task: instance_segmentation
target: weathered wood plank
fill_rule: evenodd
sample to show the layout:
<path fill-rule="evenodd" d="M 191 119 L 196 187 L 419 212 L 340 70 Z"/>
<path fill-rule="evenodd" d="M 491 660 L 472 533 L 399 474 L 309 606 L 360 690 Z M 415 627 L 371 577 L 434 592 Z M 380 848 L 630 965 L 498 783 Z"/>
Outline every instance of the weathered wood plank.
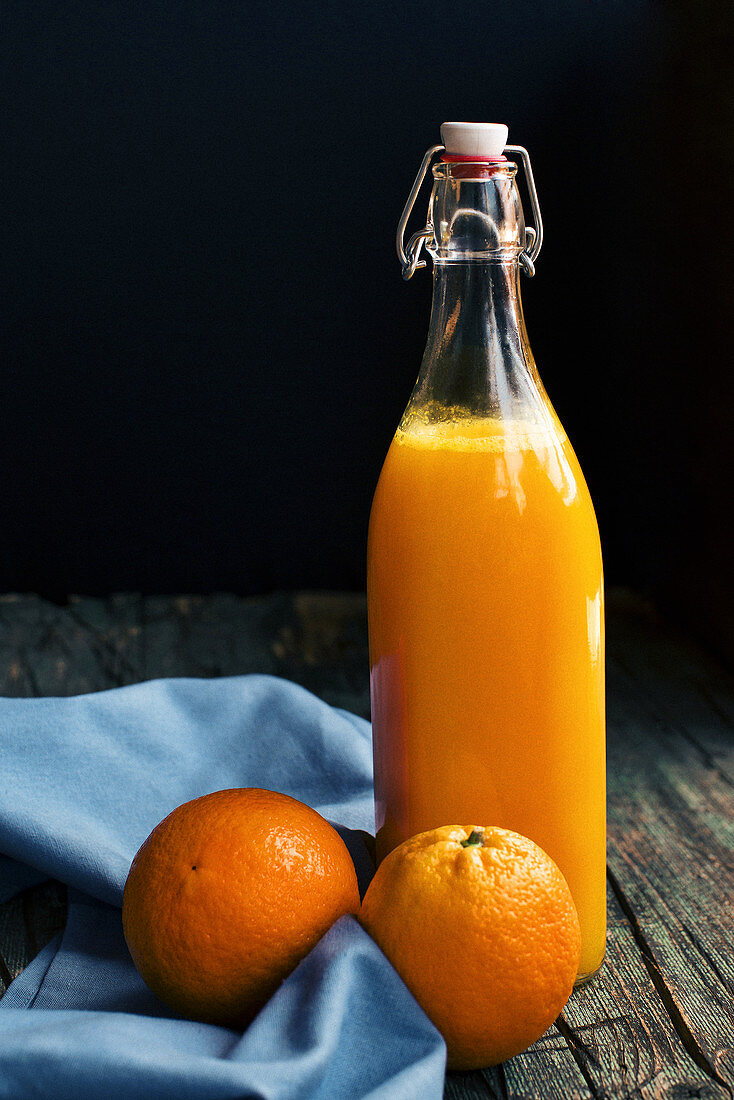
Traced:
<path fill-rule="evenodd" d="M 55 935 L 62 930 L 66 922 L 66 888 L 62 883 L 48 882 L 31 888 L 0 906 L 0 997 L 10 983 Z"/>
<path fill-rule="evenodd" d="M 685 737 L 698 749 L 706 766 L 719 769 L 730 784 L 734 785 L 734 677 L 689 637 L 663 620 L 650 603 L 625 590 L 614 590 L 610 595 L 610 619 L 613 628 L 608 632 L 607 660 L 629 678 L 622 691 L 648 704 L 647 713 L 651 712 Z"/>
<path fill-rule="evenodd" d="M 643 692 L 632 694 L 627 677 L 611 661 L 609 669 L 609 877 L 618 900 L 629 921 L 643 961 L 674 1028 L 695 1063 L 716 1083 L 734 1086 L 732 1051 L 734 1044 L 734 968 L 731 949 L 734 926 L 731 895 L 734 878 L 734 792 L 720 769 L 709 765 L 692 739 L 661 718 L 655 702 Z"/>
<path fill-rule="evenodd" d="M 308 688 L 330 703 L 369 717 L 369 696 L 365 599 L 362 594 L 336 593 L 279 594 L 242 599 L 231 595 L 142 597 L 130 594 L 107 598 L 71 597 L 67 607 L 60 607 L 33 596 L 0 596 L 0 694 L 11 696 L 64 695 L 82 693 L 165 676 L 217 676 L 263 673 L 284 676 Z"/>
<path fill-rule="evenodd" d="M 616 757 L 611 774 L 620 778 L 620 797 L 609 806 L 619 862 L 615 885 L 622 904 L 630 913 L 642 954 L 677 1027 L 697 1059 L 716 1077 L 734 1086 L 734 905 L 731 898 L 734 875 L 734 678 L 687 637 L 661 624 L 655 610 L 621 592 L 616 599 L 616 625 L 610 648 L 610 715 L 617 728 L 626 732 L 625 741 L 644 745 L 647 760 Z M 638 782 L 634 763 L 645 770 L 641 813 L 629 794 Z"/>
<path fill-rule="evenodd" d="M 280 674 L 297 681 L 332 705 L 350 710 L 368 719 L 370 714 L 368 642 L 367 637 L 367 608 L 364 594 L 303 592 L 294 595 L 291 619 L 282 626 L 273 645 L 273 650 L 279 661 Z"/>
<path fill-rule="evenodd" d="M 572 1049 L 555 1024 L 528 1050 L 501 1065 L 486 1070 L 471 1072 L 447 1072 L 443 1100 L 475 1100 L 480 1097 L 495 1100 L 529 1100 L 536 1097 L 546 1100 L 588 1100 L 593 1096 Z"/>
<path fill-rule="evenodd" d="M 130 641 L 134 639 L 138 622 L 136 610 L 140 600 L 132 596 L 109 601 L 70 601 L 69 607 L 61 607 L 34 596 L 0 596 L 0 694 L 12 696 L 66 695 L 96 691 L 141 679 L 138 663 L 130 658 Z M 110 605 L 104 628 L 95 623 L 94 610 L 101 612 L 106 604 Z M 92 612 L 91 621 L 87 621 L 81 608 Z"/>
<path fill-rule="evenodd" d="M 605 964 L 597 980 L 584 989 L 575 991 L 565 1010 L 559 1027 L 570 1046 L 594 1098 L 637 1097 L 641 1100 L 660 1100 L 674 1096 L 683 1083 L 693 1096 L 726 1100 L 729 1095 L 725 1087 L 713 1080 L 710 1072 L 695 1062 L 687 1045 L 672 1025 L 668 1008 L 661 999 L 646 967 L 632 926 L 610 885 L 608 892 L 609 929 Z"/>
<path fill-rule="evenodd" d="M 144 611 L 144 599 L 136 594 L 118 594 L 103 600 L 72 596 L 66 608 L 67 628 L 70 657 L 86 650 L 92 655 L 95 663 L 88 671 L 89 691 L 139 682 L 145 678 L 144 671 L 145 640 L 142 626 Z"/>
<path fill-rule="evenodd" d="M 23 903 L 20 895 L 0 906 L 0 989 L 3 991 L 14 977 L 30 962 L 33 956 L 23 916 Z"/>
<path fill-rule="evenodd" d="M 147 678 L 163 676 L 217 676 L 256 672 L 277 674 L 277 661 L 271 651 L 272 634 L 290 613 L 290 596 L 277 595 L 263 599 L 244 600 L 224 594 L 209 596 L 154 597 L 143 600 L 142 620 L 145 674 Z"/>

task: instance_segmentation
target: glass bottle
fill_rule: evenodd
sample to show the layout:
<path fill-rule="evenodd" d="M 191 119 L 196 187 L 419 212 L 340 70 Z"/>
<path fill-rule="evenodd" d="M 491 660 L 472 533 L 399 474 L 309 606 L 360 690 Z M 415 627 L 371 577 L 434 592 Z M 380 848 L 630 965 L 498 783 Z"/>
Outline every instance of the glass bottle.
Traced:
<path fill-rule="evenodd" d="M 574 452 L 541 383 L 526 334 L 519 285 L 521 267 L 534 271 L 527 246 L 541 239 L 525 226 L 516 180 L 517 165 L 502 156 L 506 127 L 476 128 L 467 154 L 465 124 L 445 124 L 441 131 L 447 148 L 434 166 L 428 225 L 408 244 L 405 275 L 412 274 L 422 242 L 433 259 L 433 302 L 427 343 L 418 379 L 386 458 L 373 501 L 368 539 L 368 597 L 378 859 L 414 833 L 446 824 L 501 826 L 529 836 L 553 857 L 568 881 L 583 928 L 579 982 L 591 976 L 603 962 L 606 929 L 604 640 L 602 563 L 598 530 L 591 499 Z M 420 173 L 408 204 L 420 187 Z"/>

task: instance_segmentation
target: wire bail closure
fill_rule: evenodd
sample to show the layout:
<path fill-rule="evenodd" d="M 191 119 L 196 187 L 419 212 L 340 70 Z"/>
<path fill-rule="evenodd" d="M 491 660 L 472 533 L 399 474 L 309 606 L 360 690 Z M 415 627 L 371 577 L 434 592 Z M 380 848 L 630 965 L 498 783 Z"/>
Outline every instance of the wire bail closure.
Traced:
<path fill-rule="evenodd" d="M 404 240 L 407 223 L 433 157 L 446 149 L 440 144 L 431 147 L 426 151 L 397 226 L 396 246 L 404 281 L 410 280 L 416 269 L 426 267 L 426 261 L 419 258 L 423 246 L 433 235 L 433 227 L 429 224 L 411 236 L 406 247 Z M 543 244 L 543 224 L 529 154 L 523 146 L 506 145 L 502 153 L 518 156 L 523 166 L 533 214 L 534 226 L 525 226 L 525 248 L 520 252 L 519 261 L 524 272 L 531 278 L 535 273 L 535 262 Z"/>

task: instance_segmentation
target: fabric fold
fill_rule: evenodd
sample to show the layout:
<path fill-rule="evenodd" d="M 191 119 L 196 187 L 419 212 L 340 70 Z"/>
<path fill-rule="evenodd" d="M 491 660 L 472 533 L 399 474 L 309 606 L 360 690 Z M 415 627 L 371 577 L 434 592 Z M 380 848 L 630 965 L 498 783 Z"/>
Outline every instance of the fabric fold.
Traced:
<path fill-rule="evenodd" d="M 126 874 L 137 848 L 160 819 L 183 801 L 226 787 L 258 786 L 281 791 L 310 804 L 338 827 L 354 858 L 363 891 L 372 869 L 363 837 L 373 827 L 370 729 L 366 721 L 328 706 L 297 685 L 267 675 L 211 680 L 161 680 L 81 697 L 0 701 L 0 741 L 2 745 L 2 797 L 0 801 L 0 851 L 8 858 L 0 859 L 0 898 L 47 875 L 70 884 L 67 927 L 12 984 L 0 1004 L 0 1097 L 147 1098 L 260 1097 L 264 1100 L 432 1099 L 443 1095 L 444 1042 L 381 952 L 352 917 L 338 921 L 280 988 L 244 1034 L 178 1018 L 152 995 L 135 971 L 122 936 L 120 907 Z"/>

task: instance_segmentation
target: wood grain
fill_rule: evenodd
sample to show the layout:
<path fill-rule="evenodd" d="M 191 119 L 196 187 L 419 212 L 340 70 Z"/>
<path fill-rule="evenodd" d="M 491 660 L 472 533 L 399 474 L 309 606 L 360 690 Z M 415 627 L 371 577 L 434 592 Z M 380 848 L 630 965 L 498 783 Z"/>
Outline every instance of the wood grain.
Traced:
<path fill-rule="evenodd" d="M 732 884 L 734 880 L 734 786 L 730 778 L 733 763 L 732 732 L 725 716 L 734 696 L 734 684 L 729 675 L 692 644 L 662 627 L 651 608 L 620 599 L 615 603 L 617 629 L 613 632 L 608 664 L 609 702 L 609 871 L 614 894 L 628 918 L 643 961 L 674 1028 L 695 1064 L 715 1083 L 731 1091 L 734 1084 L 734 981 Z"/>

